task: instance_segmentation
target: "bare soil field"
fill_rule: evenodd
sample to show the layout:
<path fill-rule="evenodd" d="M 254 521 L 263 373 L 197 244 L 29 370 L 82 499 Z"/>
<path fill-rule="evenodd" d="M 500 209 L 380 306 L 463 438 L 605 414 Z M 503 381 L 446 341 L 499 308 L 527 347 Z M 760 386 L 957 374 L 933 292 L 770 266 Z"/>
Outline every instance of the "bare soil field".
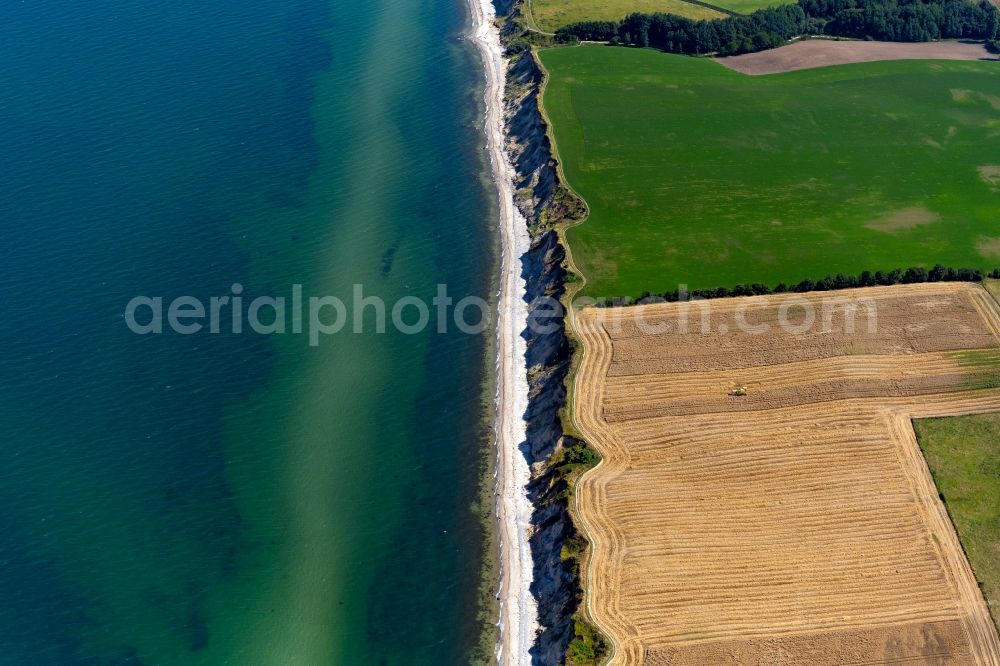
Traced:
<path fill-rule="evenodd" d="M 605 456 L 602 463 L 578 482 L 577 509 L 593 545 L 586 581 L 588 611 L 615 643 L 614 664 L 684 665 L 745 664 L 836 666 L 851 664 L 1000 665 L 1000 643 L 979 589 L 916 442 L 910 419 L 1000 411 L 1000 307 L 980 285 L 928 284 L 831 292 L 581 311 L 575 321 L 586 351 L 576 381 L 575 420 L 582 433 Z"/>
<path fill-rule="evenodd" d="M 717 62 L 731 69 L 750 75 L 760 75 L 852 63 L 886 60 L 938 59 L 957 60 L 996 60 L 997 56 L 990 54 L 982 44 L 953 41 L 910 43 L 855 41 L 836 41 L 812 38 L 774 49 L 742 55 L 716 58 Z"/>

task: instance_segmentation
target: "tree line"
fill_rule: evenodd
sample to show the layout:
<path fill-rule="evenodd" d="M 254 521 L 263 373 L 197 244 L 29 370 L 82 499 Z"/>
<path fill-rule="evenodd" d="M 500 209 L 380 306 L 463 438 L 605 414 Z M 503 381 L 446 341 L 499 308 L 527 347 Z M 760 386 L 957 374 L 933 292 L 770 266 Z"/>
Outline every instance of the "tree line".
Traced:
<path fill-rule="evenodd" d="M 671 14 L 657 13 L 652 14 L 634 13 L 619 21 L 586 21 L 562 27 L 556 31 L 556 40 L 565 43 L 583 40 L 655 48 L 668 52 L 695 55 L 711 53 L 733 55 L 774 48 L 797 36 L 822 35 L 891 41 L 927 41 L 945 38 L 987 40 L 997 40 L 1000 12 L 986 0 L 971 2 L 967 0 L 798 0 L 797 4 L 784 5 L 762 9 L 747 15 L 705 20 L 695 20 Z"/>
<path fill-rule="evenodd" d="M 704 300 L 719 298 L 779 294 L 792 292 L 801 293 L 820 291 L 833 291 L 853 288 L 934 282 L 982 282 L 986 277 L 1000 279 L 1000 268 L 994 270 L 987 275 L 981 269 L 963 268 L 951 268 L 938 264 L 929 270 L 923 267 L 914 267 L 889 271 L 865 271 L 858 275 L 847 275 L 840 273 L 817 280 L 807 279 L 795 284 L 780 283 L 774 287 L 759 283 L 737 285 L 731 288 L 702 289 L 690 291 L 676 289 L 672 291 L 655 294 L 646 291 L 636 299 L 625 297 L 608 298 L 596 303 L 596 307 L 615 307 L 663 302 L 675 302 L 696 299 Z"/>

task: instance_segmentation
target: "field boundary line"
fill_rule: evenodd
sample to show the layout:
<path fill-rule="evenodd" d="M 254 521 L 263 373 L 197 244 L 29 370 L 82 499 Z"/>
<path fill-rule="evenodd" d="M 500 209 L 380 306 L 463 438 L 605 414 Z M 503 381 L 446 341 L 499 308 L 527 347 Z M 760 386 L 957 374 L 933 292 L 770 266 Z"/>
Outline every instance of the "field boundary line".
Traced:
<path fill-rule="evenodd" d="M 680 0 L 683 2 L 694 5 L 699 6 L 720 12 L 729 16 L 746 16 L 749 14 L 745 14 L 732 9 L 700 0 Z"/>
<path fill-rule="evenodd" d="M 593 571 L 596 559 L 596 552 L 601 546 L 602 540 L 592 528 L 602 528 L 602 537 L 610 536 L 614 541 L 621 543 L 622 537 L 610 521 L 605 525 L 593 525 L 592 520 L 598 516 L 589 515 L 581 509 L 580 498 L 586 485 L 595 485 L 594 494 L 598 494 L 597 483 L 607 481 L 599 477 L 598 471 L 624 450 L 619 446 L 610 446 L 598 429 L 591 430 L 589 421 L 593 414 L 587 409 L 574 411 L 575 424 L 589 444 L 598 450 L 602 457 L 598 465 L 584 473 L 578 480 L 574 500 L 574 509 L 580 520 L 580 526 L 590 546 L 583 577 L 584 606 L 588 617 L 605 635 L 611 644 L 611 650 L 604 664 L 613 664 L 622 653 L 621 634 L 629 632 L 629 626 L 622 620 L 612 624 L 606 616 L 600 619 L 595 616 L 593 602 L 595 579 Z M 574 378 L 574 384 L 581 384 L 595 372 L 599 380 L 611 365 L 611 340 L 599 325 L 599 314 L 587 312 L 582 314 L 584 321 L 574 325 L 581 341 L 580 357 L 584 354 L 596 355 L 592 370 L 583 373 L 582 364 Z M 585 390 L 574 392 L 574 399 L 592 399 L 599 404 L 603 390 L 603 381 L 591 384 L 600 388 L 595 396 Z M 586 413 L 588 423 L 583 423 L 579 417 Z M 617 600 L 613 594 L 609 596 L 617 606 Z M 587 321 L 588 317 L 594 319 L 593 326 Z M 614 628 L 622 632 L 617 634 L 608 628 Z"/>
<path fill-rule="evenodd" d="M 583 611 L 587 619 L 600 631 L 610 644 L 609 654 L 602 660 L 602 666 L 613 663 L 618 654 L 619 646 L 613 633 L 604 625 L 596 619 L 592 610 L 593 569 L 594 553 L 599 543 L 579 506 L 580 488 L 605 462 L 606 456 L 604 450 L 594 443 L 591 433 L 580 427 L 576 417 L 576 390 L 579 373 L 584 357 L 588 352 L 577 322 L 577 312 L 573 305 L 573 299 L 587 283 L 587 279 L 574 260 L 572 249 L 566 235 L 567 230 L 586 221 L 590 215 L 590 205 L 572 186 L 566 177 L 553 130 L 553 124 L 547 113 L 543 102 L 550 76 L 541 59 L 538 48 L 532 48 L 531 55 L 542 76 L 536 102 L 549 142 L 552 158 L 555 162 L 556 174 L 560 184 L 581 202 L 585 211 L 581 219 L 556 225 L 554 229 L 565 254 L 564 261 L 567 271 L 577 279 L 571 283 L 566 283 L 562 301 L 567 314 L 565 331 L 570 347 L 570 365 L 565 382 L 566 393 L 565 410 L 560 419 L 563 432 L 577 437 L 600 452 L 602 459 L 594 467 L 586 471 L 577 479 L 572 499 L 572 512 L 576 518 L 578 526 L 588 544 L 585 561 L 581 563 L 581 585 L 584 598 Z M 606 366 L 610 367 L 610 338 L 606 347 L 609 354 Z M 524 0 L 530 5 L 531 0 Z"/>
<path fill-rule="evenodd" d="M 984 319 L 1000 345 L 1000 305 L 994 297 L 984 286 L 980 286 L 980 290 L 972 294 L 971 297 L 973 304 Z"/>
<path fill-rule="evenodd" d="M 895 433 L 894 441 L 903 471 L 908 477 L 917 501 L 924 505 L 926 514 L 931 524 L 927 525 L 930 535 L 947 541 L 947 545 L 934 538 L 930 540 L 942 563 L 957 596 L 967 604 L 967 609 L 975 608 L 980 612 L 963 614 L 962 620 L 973 654 L 985 659 L 983 666 L 1000 666 L 1000 642 L 989 609 L 953 522 L 940 495 L 917 439 L 913 424 L 912 410 L 901 408 L 885 411 L 891 433 Z"/>
<path fill-rule="evenodd" d="M 555 36 L 555 32 L 547 32 L 540 29 L 536 21 L 535 21 L 531 7 L 532 0 L 525 0 L 522 6 L 525 8 L 525 17 L 528 29 L 534 32 L 548 36 Z"/>
<path fill-rule="evenodd" d="M 547 113 L 543 99 L 551 76 L 543 63 L 539 54 L 542 49 L 532 49 L 531 55 L 542 74 L 537 101 L 538 108 L 550 146 L 551 154 L 556 166 L 557 177 L 562 186 L 580 201 L 584 208 L 584 214 L 580 219 L 556 225 L 555 230 L 565 253 L 565 262 L 567 270 L 576 277 L 575 282 L 567 283 L 562 301 L 567 317 L 568 325 L 566 329 L 567 337 L 573 350 L 566 382 L 566 417 L 563 424 L 564 430 L 568 429 L 577 430 L 574 413 L 575 407 L 575 379 L 585 351 L 576 331 L 576 311 L 573 305 L 574 297 L 587 285 L 587 278 L 575 262 L 573 251 L 567 236 L 568 230 L 584 223 L 590 216 L 590 204 L 573 187 L 565 176 L 563 164 L 553 130 L 553 124 Z"/>
<path fill-rule="evenodd" d="M 991 297 L 1000 310 L 1000 279 L 987 278 L 983 283 L 983 287 Z M 996 285 L 997 293 L 987 285 Z"/>

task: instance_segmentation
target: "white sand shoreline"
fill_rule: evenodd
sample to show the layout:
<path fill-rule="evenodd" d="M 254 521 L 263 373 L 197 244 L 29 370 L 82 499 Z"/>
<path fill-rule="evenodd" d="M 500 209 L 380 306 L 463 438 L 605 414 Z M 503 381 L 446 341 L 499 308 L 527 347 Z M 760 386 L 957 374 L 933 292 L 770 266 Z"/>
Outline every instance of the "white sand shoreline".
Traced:
<path fill-rule="evenodd" d="M 525 221 L 514 204 L 514 172 L 504 148 L 503 98 L 507 63 L 504 58 L 494 8 L 490 0 L 469 0 L 473 21 L 472 37 L 483 59 L 486 83 L 485 131 L 494 181 L 498 190 L 502 255 L 497 317 L 497 366 L 496 420 L 497 458 L 495 494 L 500 546 L 499 622 L 500 636 L 496 651 L 497 662 L 504 665 L 527 666 L 531 661 L 529 651 L 533 644 L 537 627 L 537 608 L 530 590 L 533 569 L 528 533 L 532 508 L 525 493 L 531 470 L 518 446 L 525 440 L 526 424 L 523 417 L 528 405 L 527 369 L 525 365 L 525 342 L 521 335 L 527 324 L 527 308 L 524 298 L 526 285 L 521 276 L 521 257 L 529 248 L 530 242 Z"/>

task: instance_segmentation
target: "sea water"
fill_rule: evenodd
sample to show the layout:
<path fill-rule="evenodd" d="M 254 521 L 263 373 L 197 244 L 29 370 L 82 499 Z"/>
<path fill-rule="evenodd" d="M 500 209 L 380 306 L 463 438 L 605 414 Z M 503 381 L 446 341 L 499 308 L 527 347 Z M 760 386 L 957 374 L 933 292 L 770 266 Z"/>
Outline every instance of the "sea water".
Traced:
<path fill-rule="evenodd" d="M 278 665 L 467 663 L 490 617 L 479 614 L 489 506 L 478 490 L 489 459 L 490 333 L 377 331 L 374 311 L 365 312 L 361 334 L 350 325 L 311 346 L 307 334 L 262 334 L 220 325 L 219 332 L 135 334 L 123 313 L 133 297 L 208 300 L 213 296 L 288 296 L 296 284 L 305 296 L 351 298 L 355 284 L 389 304 L 410 295 L 429 302 L 443 283 L 454 297 L 491 294 L 496 264 L 494 202 L 482 149 L 481 63 L 463 38 L 468 12 L 463 2 L 299 0 L 100 0 L 54 3 L 14 0 L 0 7 L 0 548 L 0 664 Z"/>

